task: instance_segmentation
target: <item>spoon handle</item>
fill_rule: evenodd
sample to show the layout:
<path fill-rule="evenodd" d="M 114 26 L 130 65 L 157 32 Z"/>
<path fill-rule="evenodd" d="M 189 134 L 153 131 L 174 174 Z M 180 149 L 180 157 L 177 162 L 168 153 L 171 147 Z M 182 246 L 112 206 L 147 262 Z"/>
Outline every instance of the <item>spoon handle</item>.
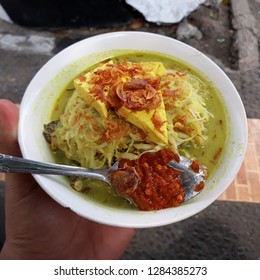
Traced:
<path fill-rule="evenodd" d="M 11 173 L 20 173 L 41 174 L 62 175 L 67 176 L 84 177 L 88 178 L 101 180 L 106 181 L 106 177 L 104 172 L 100 171 L 83 168 L 79 167 L 62 165 L 58 164 L 40 162 L 12 156 L 3 154 L 0 153 L 0 172 Z"/>

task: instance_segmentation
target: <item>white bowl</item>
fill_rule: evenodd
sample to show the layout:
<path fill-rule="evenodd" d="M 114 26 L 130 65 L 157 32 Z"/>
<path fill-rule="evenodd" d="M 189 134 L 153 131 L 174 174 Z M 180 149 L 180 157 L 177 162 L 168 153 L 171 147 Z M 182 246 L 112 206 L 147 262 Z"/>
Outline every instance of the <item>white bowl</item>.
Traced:
<path fill-rule="evenodd" d="M 232 83 L 226 75 L 214 62 L 197 50 L 183 43 L 168 37 L 145 32 L 115 32 L 96 36 L 86 39 L 74 44 L 57 54 L 44 65 L 35 76 L 27 88 L 20 107 L 19 142 L 23 156 L 30 159 L 47 162 L 53 161 L 50 149 L 42 134 L 43 124 L 48 123 L 51 109 L 58 93 L 78 74 L 90 65 L 107 57 L 109 51 L 117 49 L 138 50 L 146 50 L 163 53 L 180 59 L 195 67 L 207 76 L 215 85 L 222 96 L 228 112 L 229 124 L 229 132 L 226 152 L 219 167 L 207 183 L 203 191 L 193 199 L 179 207 L 149 212 L 134 210 L 115 209 L 89 200 L 81 194 L 74 191 L 63 177 L 34 175 L 37 182 L 57 202 L 84 217 L 100 223 L 118 226 L 141 228 L 159 226 L 177 222 L 193 215 L 204 209 L 217 199 L 231 183 L 239 170 L 244 157 L 247 141 L 247 121 L 244 108 L 238 93 Z"/>

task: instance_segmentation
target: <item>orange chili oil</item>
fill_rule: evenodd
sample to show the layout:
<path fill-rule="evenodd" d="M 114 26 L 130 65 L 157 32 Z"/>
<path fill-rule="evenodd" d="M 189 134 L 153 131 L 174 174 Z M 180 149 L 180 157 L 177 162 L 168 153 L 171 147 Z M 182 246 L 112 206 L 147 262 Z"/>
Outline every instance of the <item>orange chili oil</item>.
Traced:
<path fill-rule="evenodd" d="M 166 208 L 179 206 L 183 201 L 184 203 L 185 193 L 179 176 L 181 172 L 167 165 L 169 161 L 174 160 L 178 162 L 179 160 L 179 156 L 170 150 L 166 149 L 151 153 L 145 153 L 137 160 L 121 160 L 120 163 L 119 168 L 125 168 L 134 167 L 135 171 L 139 178 L 139 184 L 134 188 L 132 192 L 128 192 L 128 196 L 137 206 L 141 210 L 147 211 L 164 209 Z"/>

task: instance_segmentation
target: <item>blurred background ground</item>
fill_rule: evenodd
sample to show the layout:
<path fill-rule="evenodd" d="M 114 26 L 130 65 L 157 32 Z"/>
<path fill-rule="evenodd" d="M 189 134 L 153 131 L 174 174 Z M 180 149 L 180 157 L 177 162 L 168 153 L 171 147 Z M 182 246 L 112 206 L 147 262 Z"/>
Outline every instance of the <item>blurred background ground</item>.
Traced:
<path fill-rule="evenodd" d="M 29 27 L 11 23 L 0 19 L 0 81 L 2 86 L 0 97 L 9 96 L 15 103 L 20 101 L 26 87 L 38 69 L 53 55 L 69 45 L 79 40 L 98 34 L 109 32 L 126 30 L 151 32 L 176 38 L 198 49 L 210 57 L 224 70 L 234 83 L 240 94 L 245 105 L 248 117 L 253 118 L 260 118 L 259 77 L 259 44 L 260 0 L 219 1 L 211 0 L 202 5 L 179 23 L 171 24 L 159 24 L 147 22 L 141 14 L 130 6 L 122 3 L 123 1 L 117 1 L 124 12 L 121 18 L 115 17 L 107 21 L 93 20 L 95 15 L 92 16 L 92 22 L 75 26 L 71 23 L 66 26 L 51 27 L 47 26 Z M 113 14 L 113 10 L 108 10 L 105 14 Z M 100 14 L 100 10 L 96 10 L 96 15 Z M 26 71 L 22 70 L 26 64 Z"/>

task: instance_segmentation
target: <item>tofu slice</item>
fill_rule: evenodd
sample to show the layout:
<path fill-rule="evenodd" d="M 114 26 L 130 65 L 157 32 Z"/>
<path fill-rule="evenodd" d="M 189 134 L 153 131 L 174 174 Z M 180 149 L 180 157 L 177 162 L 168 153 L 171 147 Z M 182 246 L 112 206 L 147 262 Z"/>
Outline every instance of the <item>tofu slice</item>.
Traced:
<path fill-rule="evenodd" d="M 96 68 L 96 69 L 85 74 L 74 79 L 74 85 L 77 91 L 81 98 L 85 100 L 87 104 L 93 106 L 100 115 L 103 118 L 107 118 L 108 112 L 108 111 L 104 102 L 96 97 L 92 94 L 90 92 L 92 86 L 89 82 L 94 71 L 97 69 L 101 69 L 105 67 L 105 65 L 101 65 L 103 66 Z M 107 92 L 105 90 L 104 94 L 106 97 Z M 113 63 L 113 61 L 109 62 L 107 63 Z"/>
<path fill-rule="evenodd" d="M 120 116 L 124 118 L 129 122 L 141 129 L 147 134 L 147 140 L 155 143 L 164 144 L 168 144 L 167 126 L 167 122 L 165 108 L 163 101 L 161 98 L 161 104 L 156 109 L 136 111 L 132 111 L 124 106 L 120 108 L 117 112 Z M 142 67 L 147 74 L 146 78 L 153 78 L 159 75 L 163 75 L 165 72 L 165 68 L 162 62 L 141 62 Z M 157 129 L 153 121 L 155 114 L 158 121 L 163 124 Z"/>
<path fill-rule="evenodd" d="M 117 112 L 120 116 L 124 118 L 129 122 L 141 129 L 147 134 L 147 140 L 148 140 L 155 143 L 162 144 L 168 144 L 167 125 L 166 115 L 165 108 L 163 101 L 162 101 L 160 105 L 156 109 L 148 110 L 150 111 L 143 110 L 134 112 L 124 106 L 120 108 Z M 156 114 L 157 121 L 159 117 L 159 122 L 163 123 L 162 124 L 159 128 L 156 128 L 153 119 Z"/>
<path fill-rule="evenodd" d="M 159 75 L 163 75 L 165 72 L 165 68 L 163 64 L 164 63 L 158 62 L 141 62 L 142 67 L 147 74 L 148 74 L 147 77 L 152 78 L 153 78 Z"/>

